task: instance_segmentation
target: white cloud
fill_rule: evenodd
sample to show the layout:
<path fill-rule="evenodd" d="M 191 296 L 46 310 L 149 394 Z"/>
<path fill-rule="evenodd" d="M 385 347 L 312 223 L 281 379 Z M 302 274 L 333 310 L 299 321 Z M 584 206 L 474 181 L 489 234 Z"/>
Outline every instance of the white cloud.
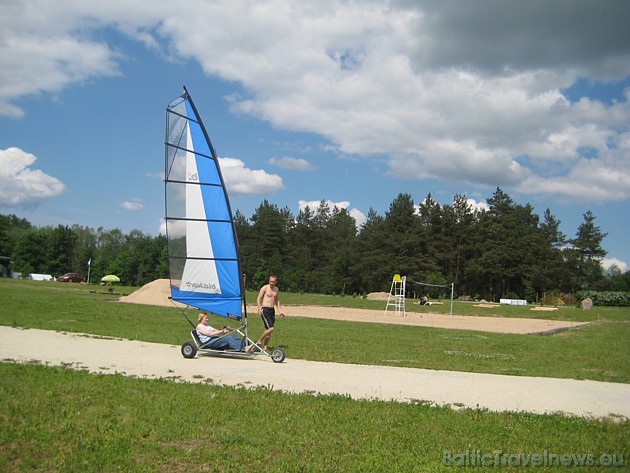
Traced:
<path fill-rule="evenodd" d="M 485 202 L 477 202 L 475 199 L 470 198 L 466 199 L 466 203 L 469 208 L 472 212 L 485 211 L 489 210 L 489 205 Z M 420 204 L 415 205 L 415 214 L 418 215 L 420 214 Z M 422 200 L 422 204 L 426 204 L 426 198 Z"/>
<path fill-rule="evenodd" d="M 158 172 L 147 172 L 145 175 L 148 177 L 155 179 L 164 180 L 164 171 L 160 171 Z"/>
<path fill-rule="evenodd" d="M 622 273 L 624 273 L 628 271 L 628 264 L 625 262 L 616 258 L 604 258 L 602 261 L 602 265 L 605 270 L 609 270 L 612 266 L 616 266 L 621 272 Z"/>
<path fill-rule="evenodd" d="M 186 221 L 179 220 L 170 221 L 169 228 L 169 238 L 177 238 L 186 235 Z M 159 233 L 166 236 L 166 223 L 165 219 L 160 219 Z"/>
<path fill-rule="evenodd" d="M 610 139 L 612 144 L 610 150 L 603 150 L 600 156 L 596 160 L 585 157 L 578 157 L 572 160 L 572 166 L 564 175 L 547 177 L 531 175 L 515 188 L 525 193 L 532 193 L 563 196 L 578 201 L 584 201 L 584 196 L 588 196 L 588 200 L 596 202 L 617 201 L 623 201 L 630 198 L 630 133 L 626 133 Z"/>
<path fill-rule="evenodd" d="M 366 222 L 367 218 L 365 214 L 358 209 L 354 208 L 353 208 L 349 210 L 350 215 L 355 219 L 356 223 L 356 227 L 359 228 Z"/>
<path fill-rule="evenodd" d="M 116 61 L 121 56 L 102 41 L 92 40 L 86 34 L 90 29 L 90 25 L 95 26 L 100 25 L 95 19 L 89 20 L 82 15 L 82 7 L 71 13 L 67 8 L 75 8 L 68 2 L 60 2 L 57 8 L 40 1 L 25 2 L 2 2 L 0 9 L 0 55 L 3 59 L 3 65 L 0 69 L 0 114 L 17 118 L 22 117 L 25 112 L 13 102 L 22 96 L 44 93 L 57 93 L 69 85 L 97 77 L 117 75 L 119 71 Z"/>
<path fill-rule="evenodd" d="M 489 206 L 486 201 L 482 202 L 478 202 L 474 199 L 468 198 L 466 201 L 468 205 L 471 209 L 473 212 L 480 211 L 485 211 L 489 210 Z"/>
<path fill-rule="evenodd" d="M 235 195 L 250 194 L 270 194 L 276 192 L 284 187 L 282 178 L 274 174 L 270 174 L 263 170 L 254 170 L 246 168 L 244 162 L 238 159 L 232 158 L 219 158 L 221 169 L 227 190 Z"/>
<path fill-rule="evenodd" d="M 630 77 L 630 31 L 627 27 L 627 5 L 623 2 L 608 2 L 605 8 L 591 0 L 556 0 L 552 2 L 507 2 L 503 0 L 454 1 L 368 0 L 361 2 L 268 0 L 221 3 L 190 1 L 185 9 L 168 0 L 125 2 L 21 0 L 0 5 L 0 56 L 4 57 L 0 77 L 0 114 L 18 117 L 23 113 L 17 104 L 20 97 L 40 93 L 56 93 L 71 84 L 118 73 L 118 61 L 123 59 L 115 47 L 98 39 L 101 28 L 115 28 L 153 50 L 168 56 L 198 61 L 206 74 L 241 84 L 245 94 L 230 97 L 233 109 L 261 118 L 280 128 L 313 133 L 326 137 L 340 152 L 361 157 L 386 156 L 392 178 L 432 179 L 467 183 L 481 188 L 512 187 L 525 194 L 541 193 L 580 201 L 628 200 L 630 149 L 622 144 L 629 132 L 630 110 L 627 99 L 612 105 L 588 98 L 571 103 L 562 92 L 578 80 L 613 81 Z M 252 171 L 235 162 L 229 186 L 235 193 L 268 193 L 283 187 L 280 177 L 261 171 Z M 294 158 L 280 158 L 272 164 L 295 168 L 309 164 Z M 585 160 L 584 149 L 593 154 Z"/>
<path fill-rule="evenodd" d="M 166 235 L 166 223 L 165 219 L 161 218 L 159 223 L 158 232 L 158 233 L 162 235 Z"/>
<path fill-rule="evenodd" d="M 270 164 L 286 169 L 302 171 L 314 169 L 316 167 L 304 159 L 300 158 L 288 157 L 289 156 L 281 158 L 271 158 L 269 161 Z"/>
<path fill-rule="evenodd" d="M 144 209 L 144 205 L 141 200 L 136 198 L 137 199 L 133 199 L 130 201 L 125 201 L 120 204 L 120 207 L 126 210 L 133 211 L 137 211 L 142 210 Z"/>
<path fill-rule="evenodd" d="M 37 159 L 34 155 L 15 147 L 0 150 L 0 205 L 27 208 L 35 207 L 46 200 L 63 194 L 67 189 L 63 182 L 33 167 Z"/>
<path fill-rule="evenodd" d="M 367 219 L 364 213 L 358 209 L 354 208 L 349 208 L 351 202 L 347 201 L 334 202 L 329 200 L 323 202 L 332 210 L 335 206 L 339 209 L 344 209 L 348 210 L 348 212 L 355 220 L 358 229 Z M 311 211 L 316 212 L 320 207 L 323 201 L 311 201 L 299 200 L 298 204 L 299 206 L 299 210 L 302 211 L 308 206 Z"/>
<path fill-rule="evenodd" d="M 315 200 L 313 201 L 299 200 L 298 204 L 299 206 L 299 210 L 303 212 L 308 206 L 311 211 L 317 211 L 322 203 L 321 199 L 320 201 Z M 339 209 L 347 209 L 351 203 L 347 201 L 335 202 L 326 199 L 323 203 L 331 209 L 335 207 Z"/>

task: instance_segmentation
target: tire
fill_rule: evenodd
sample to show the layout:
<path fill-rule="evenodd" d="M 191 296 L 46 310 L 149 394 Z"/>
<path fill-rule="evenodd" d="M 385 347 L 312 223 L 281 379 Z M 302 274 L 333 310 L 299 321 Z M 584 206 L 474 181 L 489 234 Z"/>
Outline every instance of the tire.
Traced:
<path fill-rule="evenodd" d="M 196 356 L 198 349 L 197 351 L 197 346 L 192 342 L 191 341 L 187 341 L 182 345 L 181 350 L 182 355 L 186 358 L 193 358 Z"/>
<path fill-rule="evenodd" d="M 271 355 L 272 360 L 276 363 L 280 363 L 284 361 L 286 357 L 286 353 L 284 349 L 277 347 L 272 350 Z"/>

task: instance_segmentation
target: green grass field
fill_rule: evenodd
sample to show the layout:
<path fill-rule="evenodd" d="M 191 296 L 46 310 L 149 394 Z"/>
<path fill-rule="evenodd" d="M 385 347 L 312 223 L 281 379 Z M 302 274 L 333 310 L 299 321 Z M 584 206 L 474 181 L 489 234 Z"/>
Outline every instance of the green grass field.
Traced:
<path fill-rule="evenodd" d="M 630 383 L 630 351 L 627 343 L 630 338 L 630 309 L 596 308 L 589 312 L 574 308 L 563 308 L 555 312 L 544 312 L 545 317 L 576 321 L 593 321 L 588 327 L 545 336 L 498 334 L 482 332 L 299 318 L 279 319 L 272 343 L 285 347 L 289 357 L 312 360 L 519 375 L 582 379 Z M 63 283 L 23 281 L 0 279 L 3 302 L 0 308 L 0 324 L 103 335 L 178 345 L 188 339 L 190 327 L 177 308 L 148 306 L 115 302 L 119 296 L 110 294 L 102 287 Z M 349 297 L 283 294 L 283 301 L 289 314 L 291 304 L 339 305 L 383 310 L 386 303 Z M 505 306 L 500 308 L 502 317 L 540 317 L 541 313 L 517 306 Z M 491 316 L 488 311 L 468 303 L 457 303 L 455 314 Z M 256 316 L 250 318 L 250 329 L 254 338 L 263 331 L 261 320 Z M 409 304 L 411 310 L 444 310 L 445 306 L 422 307 Z M 135 288 L 117 288 L 119 293 L 130 294 Z M 189 311 L 189 317 L 196 321 L 196 311 Z M 227 321 L 216 318 L 215 322 L 222 325 Z"/>
<path fill-rule="evenodd" d="M 549 466 L 521 465 L 527 458 L 514 455 L 540 455 L 553 463 L 555 455 L 572 455 L 573 465 L 598 461 L 603 453 L 616 456 L 602 458 L 627 465 L 630 452 L 630 422 L 519 413 L 494 413 L 474 409 L 454 410 L 418 404 L 352 400 L 345 396 L 288 395 L 261 388 L 251 390 L 209 385 L 183 384 L 165 380 L 143 380 L 113 375 L 98 376 L 58 367 L 16 365 L 4 359 L 0 366 L 0 471 L 381 471 L 453 471 L 455 461 L 495 452 L 492 461 L 500 461 L 495 471 L 563 471 L 567 468 L 556 463 Z M 544 376 L 630 383 L 629 327 L 630 310 L 598 307 L 588 312 L 573 308 L 541 313 L 517 307 L 502 307 L 502 316 L 550 318 L 595 322 L 587 327 L 547 336 L 514 335 L 298 318 L 280 319 L 273 343 L 285 347 L 290 358 L 536 376 Z M 177 309 L 116 303 L 116 296 L 97 286 L 0 279 L 0 325 L 89 333 L 179 345 L 187 339 L 189 326 Z M 313 304 L 384 309 L 384 303 L 351 297 L 283 294 L 284 304 Z M 483 315 L 470 304 L 458 303 L 454 314 Z M 250 329 L 254 335 L 263 330 L 258 317 L 251 317 Z M 135 288 L 118 287 L 116 291 L 127 294 Z M 594 465 L 578 471 L 602 471 Z M 424 310 L 417 305 L 408 310 Z"/>

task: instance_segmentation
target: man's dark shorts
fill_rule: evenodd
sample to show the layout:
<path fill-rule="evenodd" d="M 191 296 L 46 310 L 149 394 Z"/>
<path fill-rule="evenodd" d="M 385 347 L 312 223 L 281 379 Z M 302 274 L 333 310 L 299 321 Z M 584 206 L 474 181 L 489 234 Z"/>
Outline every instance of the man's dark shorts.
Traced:
<path fill-rule="evenodd" d="M 275 323 L 275 308 L 263 307 L 262 310 L 262 318 L 266 329 L 268 329 L 274 327 Z"/>

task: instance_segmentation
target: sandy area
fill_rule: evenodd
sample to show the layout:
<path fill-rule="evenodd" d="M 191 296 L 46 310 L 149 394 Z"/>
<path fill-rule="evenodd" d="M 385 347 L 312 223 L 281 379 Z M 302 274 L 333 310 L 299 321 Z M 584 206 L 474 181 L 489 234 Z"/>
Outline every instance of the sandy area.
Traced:
<path fill-rule="evenodd" d="M 283 308 L 287 316 L 332 319 L 349 321 L 409 325 L 502 333 L 527 334 L 553 333 L 557 331 L 578 327 L 587 323 L 521 318 L 503 318 L 497 315 L 496 309 L 490 308 L 489 317 L 450 315 L 431 313 L 409 313 L 403 317 L 396 316 L 390 309 L 385 316 L 385 302 L 382 311 L 368 310 L 326 306 L 285 305 Z M 119 298 L 121 302 L 166 306 L 175 304 L 167 298 L 170 296 L 169 279 L 159 279 L 146 285 L 128 296 Z M 387 293 L 376 293 L 369 298 L 378 300 L 387 300 Z M 256 314 L 256 306 L 248 306 L 248 314 Z"/>
<path fill-rule="evenodd" d="M 384 311 L 365 310 L 335 307 L 307 306 L 288 306 L 284 306 L 287 316 L 334 319 L 350 321 L 420 326 L 451 329 L 468 330 L 501 333 L 526 334 L 546 334 L 577 327 L 587 324 L 586 322 L 573 322 L 538 319 L 512 318 L 467 316 L 427 313 L 409 313 L 405 316 L 399 316 L 389 313 L 385 316 Z"/>

